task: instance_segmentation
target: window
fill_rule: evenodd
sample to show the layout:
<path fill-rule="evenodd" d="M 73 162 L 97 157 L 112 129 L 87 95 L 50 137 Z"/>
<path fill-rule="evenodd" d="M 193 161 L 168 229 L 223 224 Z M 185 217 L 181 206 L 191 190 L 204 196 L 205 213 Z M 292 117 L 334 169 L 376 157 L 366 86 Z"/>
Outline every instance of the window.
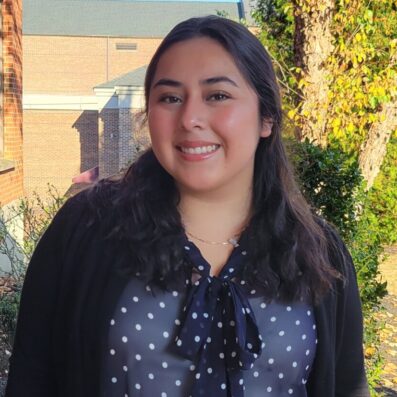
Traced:
<path fill-rule="evenodd" d="M 137 49 L 137 43 L 116 43 L 116 49 L 122 51 L 136 51 Z"/>

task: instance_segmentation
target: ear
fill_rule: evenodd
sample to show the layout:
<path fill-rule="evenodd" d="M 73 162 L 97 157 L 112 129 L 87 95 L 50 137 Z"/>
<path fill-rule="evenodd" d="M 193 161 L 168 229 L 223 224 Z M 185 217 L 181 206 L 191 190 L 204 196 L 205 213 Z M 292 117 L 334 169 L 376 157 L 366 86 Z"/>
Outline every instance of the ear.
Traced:
<path fill-rule="evenodd" d="M 272 129 L 273 125 L 273 120 L 270 118 L 266 118 L 262 120 L 262 125 L 260 133 L 260 137 L 262 138 L 266 138 L 270 136 L 271 134 Z"/>

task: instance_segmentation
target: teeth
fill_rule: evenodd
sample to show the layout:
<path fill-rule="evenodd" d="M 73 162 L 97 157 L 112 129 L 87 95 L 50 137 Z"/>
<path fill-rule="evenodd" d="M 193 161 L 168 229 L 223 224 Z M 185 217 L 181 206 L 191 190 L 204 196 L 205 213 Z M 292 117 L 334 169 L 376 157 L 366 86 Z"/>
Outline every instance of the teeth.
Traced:
<path fill-rule="evenodd" d="M 180 148 L 183 153 L 192 154 L 205 154 L 210 153 L 214 151 L 218 148 L 219 145 L 208 145 L 210 146 L 205 146 L 192 148 L 180 147 Z"/>

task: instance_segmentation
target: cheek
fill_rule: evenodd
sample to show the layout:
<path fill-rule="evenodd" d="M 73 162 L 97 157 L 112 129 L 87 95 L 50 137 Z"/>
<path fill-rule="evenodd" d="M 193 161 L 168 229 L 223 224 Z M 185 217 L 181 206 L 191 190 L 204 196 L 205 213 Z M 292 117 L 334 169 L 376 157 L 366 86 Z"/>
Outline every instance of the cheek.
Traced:
<path fill-rule="evenodd" d="M 212 119 L 212 124 L 216 126 L 219 131 L 224 131 L 225 133 L 232 134 L 234 130 L 239 129 L 243 123 L 243 118 L 239 111 L 234 108 L 236 107 L 230 108 L 230 107 L 218 110 L 217 111 Z"/>
<path fill-rule="evenodd" d="M 260 126 L 258 113 L 254 111 L 255 105 L 250 108 L 249 106 L 227 108 L 218 113 L 214 122 L 218 131 L 223 131 L 224 138 L 231 137 L 239 137 L 244 138 L 245 141 L 250 141 L 251 138 L 256 142 L 260 136 Z"/>
<path fill-rule="evenodd" d="M 170 121 L 170 116 L 165 112 L 155 108 L 154 108 L 148 112 L 148 121 L 149 133 L 152 140 L 152 144 L 154 144 L 158 141 L 162 141 L 169 136 L 170 126 L 171 122 Z"/>

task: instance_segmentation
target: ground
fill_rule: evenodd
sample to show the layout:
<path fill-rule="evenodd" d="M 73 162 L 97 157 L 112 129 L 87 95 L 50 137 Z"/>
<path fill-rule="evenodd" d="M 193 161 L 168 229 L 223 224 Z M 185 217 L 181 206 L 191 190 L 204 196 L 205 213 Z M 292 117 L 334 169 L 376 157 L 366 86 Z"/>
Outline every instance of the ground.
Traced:
<path fill-rule="evenodd" d="M 387 249 L 388 259 L 382 263 L 380 269 L 383 279 L 387 281 L 388 285 L 388 294 L 383 300 L 385 311 L 378 315 L 384 322 L 384 328 L 381 334 L 382 349 L 384 360 L 384 367 L 382 375 L 382 388 L 378 391 L 386 397 L 397 397 L 397 245 Z"/>

